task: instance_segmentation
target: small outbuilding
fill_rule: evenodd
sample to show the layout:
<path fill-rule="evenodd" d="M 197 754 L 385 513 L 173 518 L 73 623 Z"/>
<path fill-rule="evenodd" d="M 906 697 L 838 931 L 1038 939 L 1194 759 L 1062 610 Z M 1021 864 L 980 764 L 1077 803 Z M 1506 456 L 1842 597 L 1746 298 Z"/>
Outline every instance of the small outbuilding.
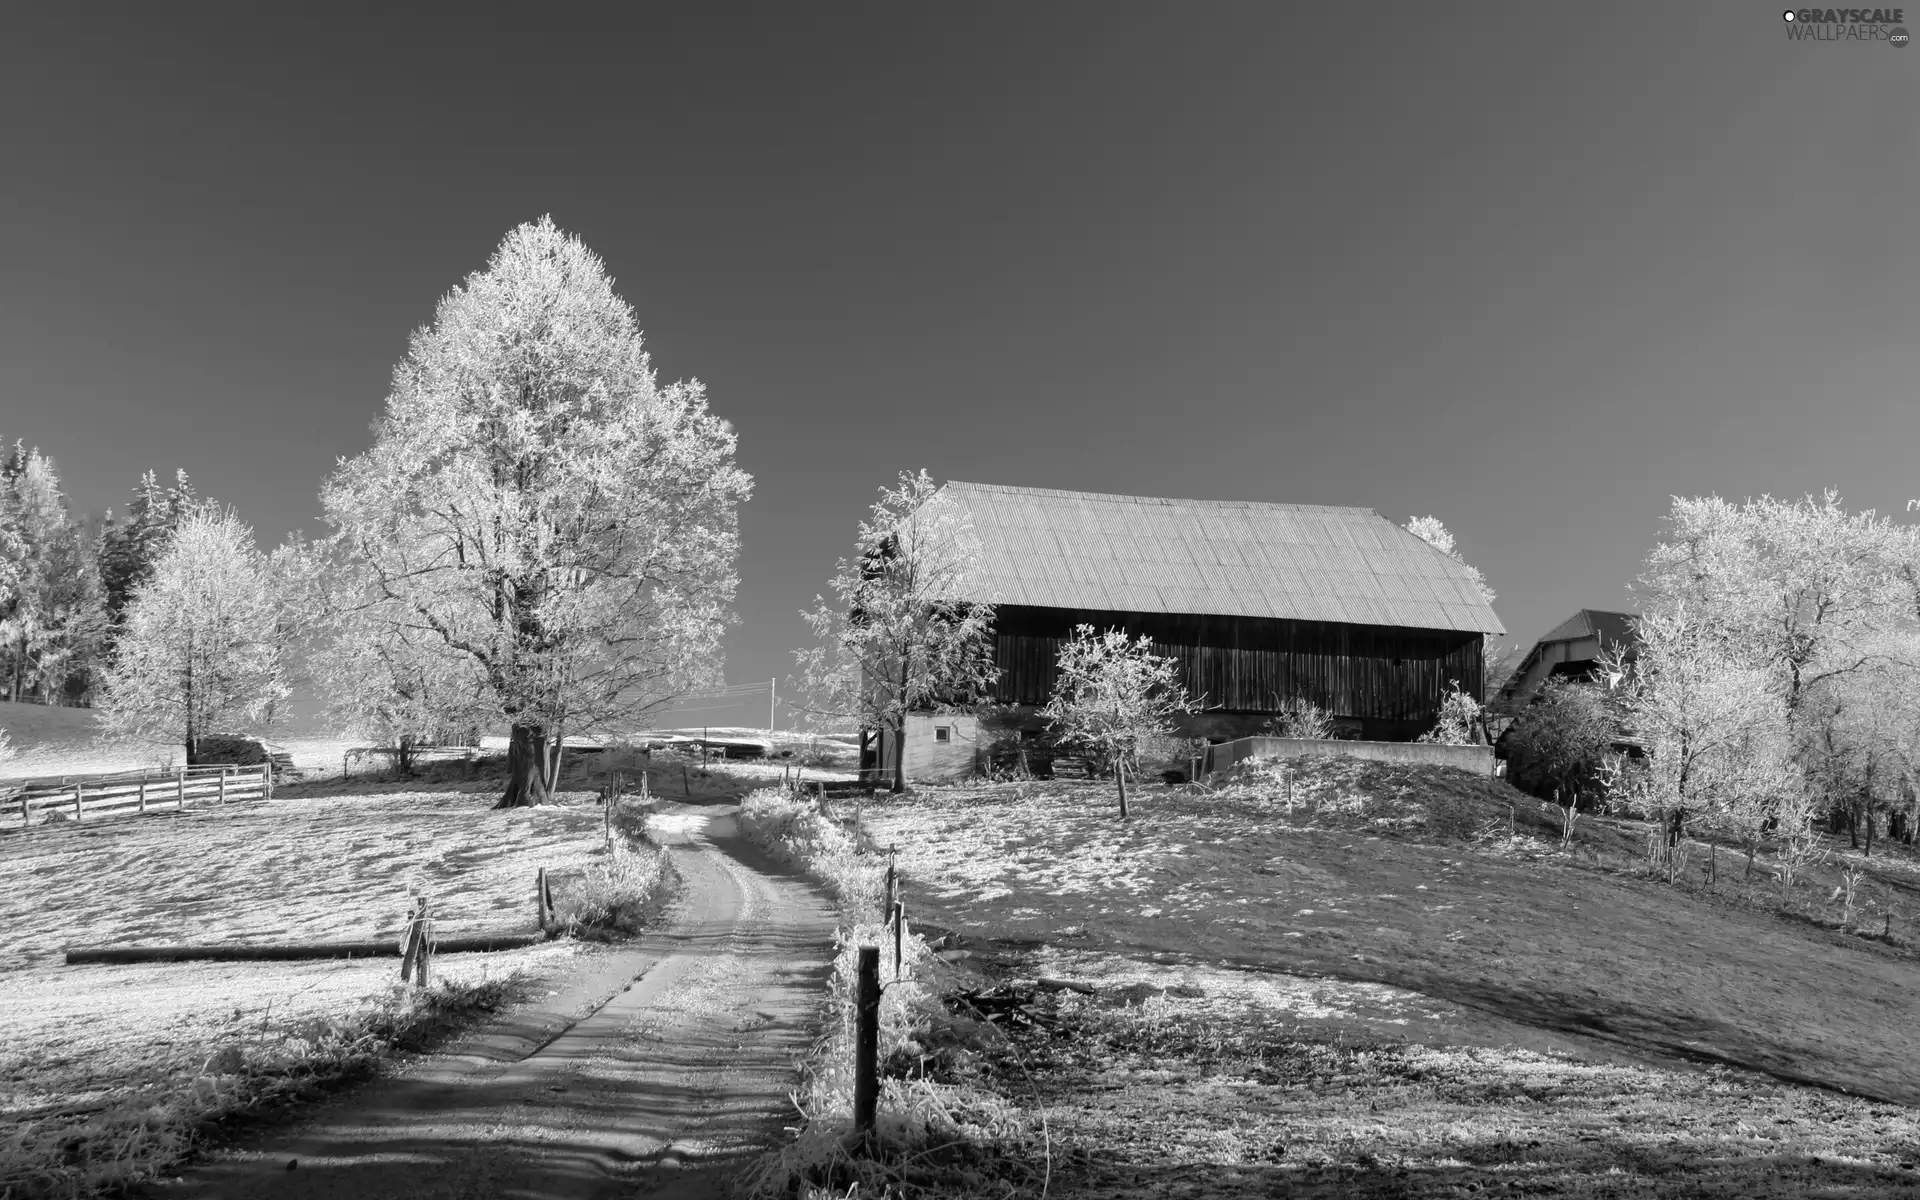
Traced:
<path fill-rule="evenodd" d="M 1638 644 L 1634 614 L 1607 610 L 1581 609 L 1559 624 L 1535 643 L 1497 694 L 1495 704 L 1501 711 L 1517 715 L 1537 694 L 1549 678 L 1595 679 L 1600 660 L 1610 647 L 1621 646 L 1630 662 Z"/>

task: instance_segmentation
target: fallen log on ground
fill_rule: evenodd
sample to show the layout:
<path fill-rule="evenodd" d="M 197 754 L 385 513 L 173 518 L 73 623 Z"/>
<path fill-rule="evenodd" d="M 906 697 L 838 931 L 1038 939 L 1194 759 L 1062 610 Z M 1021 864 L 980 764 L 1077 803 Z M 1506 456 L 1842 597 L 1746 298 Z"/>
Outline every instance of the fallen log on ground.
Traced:
<path fill-rule="evenodd" d="M 78 946 L 67 949 L 64 961 L 69 965 L 150 963 L 198 960 L 219 961 L 279 961 L 336 958 L 399 957 L 403 951 L 398 939 L 382 941 L 140 946 Z M 548 940 L 542 933 L 503 933 L 440 938 L 433 945 L 434 954 L 498 951 L 525 948 Z"/>

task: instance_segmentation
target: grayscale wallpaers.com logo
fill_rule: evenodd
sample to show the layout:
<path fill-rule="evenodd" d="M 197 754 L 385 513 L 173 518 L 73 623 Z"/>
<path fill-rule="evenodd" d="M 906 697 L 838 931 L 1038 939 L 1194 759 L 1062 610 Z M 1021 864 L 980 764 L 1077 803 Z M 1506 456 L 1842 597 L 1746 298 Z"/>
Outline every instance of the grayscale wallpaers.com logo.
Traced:
<path fill-rule="evenodd" d="M 1904 49 L 1910 39 L 1903 25 L 1904 9 L 1820 9 L 1784 10 L 1783 17 L 1791 41 L 1883 41 Z"/>

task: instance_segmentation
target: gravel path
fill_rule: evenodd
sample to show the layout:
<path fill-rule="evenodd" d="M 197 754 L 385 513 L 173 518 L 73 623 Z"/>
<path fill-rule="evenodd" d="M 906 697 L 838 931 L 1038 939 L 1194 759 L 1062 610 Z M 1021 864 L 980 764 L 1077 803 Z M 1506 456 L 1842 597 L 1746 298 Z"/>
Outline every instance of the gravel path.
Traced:
<path fill-rule="evenodd" d="M 667 805 L 651 820 L 657 838 L 668 846 L 686 887 L 664 930 L 608 956 L 560 992 L 463 1041 L 405 1074 L 351 1093 L 299 1125 L 255 1146 L 229 1152 L 161 1190 L 162 1196 L 312 1200 L 439 1198 L 443 1200 L 555 1200 L 578 1197 L 718 1197 L 742 1160 L 773 1142 L 790 1115 L 795 1064 L 809 1046 L 832 954 L 833 911 L 813 888 L 760 855 L 737 832 L 734 807 Z"/>

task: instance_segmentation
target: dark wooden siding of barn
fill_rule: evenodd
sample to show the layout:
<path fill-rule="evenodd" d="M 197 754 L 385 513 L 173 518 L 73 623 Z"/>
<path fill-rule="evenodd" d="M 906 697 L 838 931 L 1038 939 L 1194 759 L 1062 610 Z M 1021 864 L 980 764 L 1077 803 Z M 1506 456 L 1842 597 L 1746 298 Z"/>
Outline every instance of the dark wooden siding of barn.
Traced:
<path fill-rule="evenodd" d="M 1176 614 L 1103 612 L 1001 605 L 996 612 L 997 701 L 1014 704 L 1044 704 L 1052 688 L 1058 651 L 1076 625 L 1084 623 L 1103 630 L 1116 627 L 1152 638 L 1154 652 L 1180 661 L 1187 689 L 1206 709 L 1234 712 L 1273 712 L 1295 698 L 1310 700 L 1334 715 L 1388 721 L 1430 721 L 1453 680 L 1478 699 L 1482 688 L 1481 634 L 1261 618 Z"/>

